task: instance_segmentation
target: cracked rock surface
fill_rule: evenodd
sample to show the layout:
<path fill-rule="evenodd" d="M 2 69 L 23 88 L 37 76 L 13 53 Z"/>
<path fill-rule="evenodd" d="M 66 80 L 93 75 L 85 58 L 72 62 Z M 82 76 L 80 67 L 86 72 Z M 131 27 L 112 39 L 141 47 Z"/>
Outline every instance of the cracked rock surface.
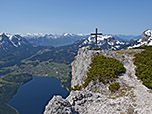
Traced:
<path fill-rule="evenodd" d="M 115 52 L 109 51 L 105 51 L 105 50 L 101 52 L 99 51 L 91 50 L 87 47 L 86 47 L 79 49 L 78 55 L 76 56 L 74 61 L 72 64 L 72 79 L 71 83 L 72 87 L 77 84 L 81 85 L 84 83 L 83 81 L 86 76 L 88 71 L 89 65 L 91 62 L 91 58 L 95 55 L 102 54 L 105 56 L 114 58 L 122 62 L 124 66 L 126 71 L 125 73 L 120 75 L 118 79 L 116 81 L 120 83 L 120 88 L 117 92 L 113 93 L 112 94 L 108 88 L 109 84 L 105 85 L 101 82 L 98 81 L 98 79 L 93 82 L 90 82 L 90 83 L 87 87 L 80 90 L 75 91 L 71 91 L 70 95 L 65 99 L 64 99 L 60 96 L 54 96 L 50 101 L 46 107 L 45 110 L 44 114 L 152 114 L 152 94 L 147 87 L 145 87 L 135 74 L 135 70 L 136 66 L 133 63 L 133 61 L 134 57 L 127 54 L 119 54 Z M 136 50 L 140 52 L 144 50 Z"/>

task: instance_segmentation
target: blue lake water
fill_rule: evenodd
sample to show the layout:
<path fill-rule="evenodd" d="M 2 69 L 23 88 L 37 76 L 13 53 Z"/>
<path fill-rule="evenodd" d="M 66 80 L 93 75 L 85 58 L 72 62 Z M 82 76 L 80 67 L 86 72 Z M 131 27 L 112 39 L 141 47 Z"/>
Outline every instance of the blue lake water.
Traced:
<path fill-rule="evenodd" d="M 51 98 L 55 95 L 60 95 L 64 98 L 66 98 L 68 94 L 68 92 L 64 87 L 63 89 L 60 85 L 61 82 L 56 78 L 44 77 L 35 76 L 32 80 L 28 82 L 23 85 L 20 86 L 16 94 L 8 104 L 15 108 L 19 111 L 19 114 L 42 114 L 45 108 L 45 107 Z"/>

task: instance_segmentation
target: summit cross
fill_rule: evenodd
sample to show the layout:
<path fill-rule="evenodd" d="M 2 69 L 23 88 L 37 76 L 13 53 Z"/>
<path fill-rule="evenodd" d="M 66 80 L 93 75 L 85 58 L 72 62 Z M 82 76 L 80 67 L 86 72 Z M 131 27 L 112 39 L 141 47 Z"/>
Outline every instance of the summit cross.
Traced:
<path fill-rule="evenodd" d="M 95 35 L 96 43 L 96 49 L 97 47 L 97 37 L 98 35 L 102 35 L 102 33 L 98 33 L 98 29 L 96 27 L 96 33 L 91 33 L 91 35 Z"/>

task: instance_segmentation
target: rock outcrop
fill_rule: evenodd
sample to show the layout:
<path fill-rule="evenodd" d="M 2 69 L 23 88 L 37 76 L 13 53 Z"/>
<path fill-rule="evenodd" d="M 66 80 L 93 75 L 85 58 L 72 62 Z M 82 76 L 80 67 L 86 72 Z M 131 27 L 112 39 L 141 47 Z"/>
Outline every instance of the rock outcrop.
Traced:
<path fill-rule="evenodd" d="M 127 114 L 151 114 L 152 112 L 152 93 L 150 93 L 149 89 L 144 86 L 140 80 L 138 80 L 136 75 L 135 74 L 135 70 L 136 66 L 133 63 L 134 58 L 132 55 L 126 54 L 119 54 L 115 52 L 109 51 L 104 51 L 100 52 L 100 51 L 91 50 L 90 51 L 88 47 L 87 48 L 83 48 L 79 50 L 78 54 L 75 58 L 75 60 L 72 64 L 72 79 L 71 83 L 72 87 L 78 84 L 82 85 L 84 83 L 83 80 L 86 76 L 89 66 L 90 62 L 91 64 L 91 59 L 94 55 L 101 54 L 108 57 L 112 57 L 122 62 L 124 66 L 126 71 L 125 73 L 120 75 L 118 79 L 116 81 L 120 83 L 121 87 L 120 88 L 117 92 L 113 93 L 108 89 L 108 84 L 106 85 L 99 81 L 98 79 L 93 82 L 90 82 L 90 83 L 87 87 L 80 90 L 75 91 L 71 91 L 70 95 L 65 99 L 59 96 L 54 96 L 52 100 L 50 101 L 46 107 L 44 114 Z M 133 50 L 135 54 L 144 50 Z"/>
<path fill-rule="evenodd" d="M 71 87 L 73 87 L 77 85 L 77 84 L 81 85 L 85 82 L 83 81 L 86 76 L 87 76 L 87 71 L 88 73 L 89 66 L 91 62 L 91 58 L 96 55 L 99 55 L 100 51 L 92 51 L 89 46 L 88 47 L 84 47 L 79 49 L 77 56 L 76 56 L 74 61 L 73 61 L 71 65 L 72 67 L 72 74 Z"/>
<path fill-rule="evenodd" d="M 149 30 L 144 31 L 142 34 L 141 38 L 138 40 L 137 41 L 133 46 L 127 47 L 129 48 L 133 48 L 143 46 L 147 45 L 145 46 L 152 46 L 152 30 L 148 29 Z"/>
<path fill-rule="evenodd" d="M 47 106 L 46 105 L 46 109 L 44 113 L 47 114 L 71 114 L 75 113 L 74 109 L 73 109 L 71 104 L 65 99 L 64 99 L 60 96 L 54 96 Z"/>

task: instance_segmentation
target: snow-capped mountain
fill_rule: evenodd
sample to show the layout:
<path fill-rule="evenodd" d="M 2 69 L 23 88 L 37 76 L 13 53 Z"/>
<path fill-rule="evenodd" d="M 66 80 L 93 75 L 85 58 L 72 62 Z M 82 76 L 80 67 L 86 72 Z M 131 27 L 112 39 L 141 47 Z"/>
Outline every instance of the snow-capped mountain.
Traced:
<path fill-rule="evenodd" d="M 149 30 L 144 31 L 142 34 L 141 38 L 138 40 L 136 42 L 133 46 L 127 47 L 129 48 L 133 48 L 142 46 L 146 45 L 147 46 L 152 46 L 152 30 L 148 29 Z"/>
<path fill-rule="evenodd" d="M 103 49 L 114 50 L 121 49 L 121 48 L 126 46 L 128 43 L 129 42 L 121 41 L 119 40 L 114 37 L 115 36 L 109 35 L 101 35 L 103 36 L 98 36 L 97 41 L 98 48 Z M 85 40 L 84 41 L 81 46 L 84 46 L 89 45 L 93 48 L 95 48 L 95 37 L 91 36 L 90 36 Z"/>
<path fill-rule="evenodd" d="M 0 33 L 0 52 L 6 52 L 15 48 L 21 47 L 27 45 L 25 46 L 30 45 L 31 45 L 27 40 L 23 38 L 19 35 L 11 35 L 7 33 Z"/>
<path fill-rule="evenodd" d="M 81 41 L 80 47 L 86 46 L 90 44 L 93 49 L 95 46 L 95 37 L 89 35 L 83 34 L 73 34 L 65 33 L 61 35 L 47 34 L 37 33 L 31 34 L 31 33 L 16 35 L 11 35 L 7 33 L 0 33 L 0 51 L 3 52 L 1 51 L 5 52 L 15 48 L 21 47 L 25 45 L 29 45 L 46 46 L 52 46 L 56 47 L 65 45 L 72 44 L 77 41 L 80 40 L 81 40 L 80 43 Z M 124 38 L 119 39 L 117 35 L 117 38 L 116 35 L 101 35 L 103 36 L 98 36 L 98 48 L 111 50 L 115 50 L 120 49 L 124 47 L 130 43 L 122 40 L 120 40 Z M 143 37 L 145 36 L 143 35 L 142 35 Z M 147 34 L 149 35 L 148 32 Z"/>
<path fill-rule="evenodd" d="M 44 46 L 52 46 L 56 47 L 65 45 L 72 44 L 76 41 L 81 39 L 89 37 L 87 36 L 89 35 L 77 34 L 73 34 L 65 33 L 61 35 L 45 34 L 40 33 L 36 33 L 32 34 L 28 33 L 26 34 L 20 35 L 25 38 L 31 43 L 35 45 Z"/>

